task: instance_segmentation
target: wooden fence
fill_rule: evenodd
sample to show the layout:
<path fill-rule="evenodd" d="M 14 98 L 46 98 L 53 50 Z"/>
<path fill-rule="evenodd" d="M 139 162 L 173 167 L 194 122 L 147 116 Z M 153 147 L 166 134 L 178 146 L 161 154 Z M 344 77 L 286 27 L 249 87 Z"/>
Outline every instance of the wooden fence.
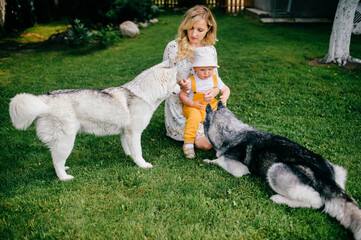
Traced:
<path fill-rule="evenodd" d="M 253 5 L 253 0 L 206 0 L 206 5 L 209 7 L 219 7 L 224 9 L 229 13 L 238 13 L 242 11 L 244 7 L 252 7 Z M 179 7 L 179 1 L 177 0 L 154 0 L 153 3 L 161 8 L 167 9 Z"/>

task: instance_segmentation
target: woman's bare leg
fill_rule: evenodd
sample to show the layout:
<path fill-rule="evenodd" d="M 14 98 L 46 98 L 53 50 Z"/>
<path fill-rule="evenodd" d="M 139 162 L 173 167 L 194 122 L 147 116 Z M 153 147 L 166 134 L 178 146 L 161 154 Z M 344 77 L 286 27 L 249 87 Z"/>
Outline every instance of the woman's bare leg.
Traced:
<path fill-rule="evenodd" d="M 195 147 L 201 149 L 206 150 L 208 150 L 212 149 L 212 146 L 206 138 L 207 137 L 200 137 L 202 138 L 195 139 Z"/>

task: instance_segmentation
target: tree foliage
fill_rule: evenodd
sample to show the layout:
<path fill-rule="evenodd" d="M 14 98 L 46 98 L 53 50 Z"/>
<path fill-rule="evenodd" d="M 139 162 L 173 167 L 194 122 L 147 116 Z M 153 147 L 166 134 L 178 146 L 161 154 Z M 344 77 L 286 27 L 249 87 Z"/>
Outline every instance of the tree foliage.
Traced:
<path fill-rule="evenodd" d="M 48 23 L 59 18 L 59 10 L 54 0 L 33 0 L 34 12 L 36 22 L 41 23 Z"/>
<path fill-rule="evenodd" d="M 136 19 L 140 21 L 148 20 L 157 16 L 158 14 L 158 7 L 153 6 L 153 0 L 66 0 L 58 0 L 56 5 L 54 0 L 6 0 L 6 12 L 4 29 L 6 33 L 17 31 L 33 26 L 35 22 L 42 23 L 46 23 L 61 18 L 65 18 L 69 19 L 70 23 L 74 23 L 74 19 L 79 19 L 87 26 L 104 26 L 121 23 L 126 20 L 132 20 Z"/>
<path fill-rule="evenodd" d="M 29 0 L 7 0 L 6 2 L 6 6 L 5 19 L 4 28 L 5 32 L 11 32 L 20 30 L 33 26 L 34 22 L 34 16 L 32 10 L 31 5 Z"/>

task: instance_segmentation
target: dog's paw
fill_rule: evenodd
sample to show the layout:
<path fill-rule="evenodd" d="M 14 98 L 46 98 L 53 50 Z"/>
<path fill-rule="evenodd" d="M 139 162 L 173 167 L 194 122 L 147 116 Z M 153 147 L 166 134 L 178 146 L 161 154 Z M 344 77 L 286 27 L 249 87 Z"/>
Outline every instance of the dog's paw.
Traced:
<path fill-rule="evenodd" d="M 66 175 L 58 178 L 62 181 L 68 181 L 73 179 L 75 178 L 71 175 Z"/>
<path fill-rule="evenodd" d="M 216 161 L 214 160 L 206 159 L 202 160 L 207 163 L 214 163 Z"/>
<path fill-rule="evenodd" d="M 270 197 L 270 199 L 274 202 L 278 204 L 287 204 L 288 202 L 287 200 L 284 196 L 277 194 Z"/>
<path fill-rule="evenodd" d="M 138 164 L 139 167 L 144 168 L 152 168 L 153 166 L 151 163 L 145 162 L 141 164 Z"/>
<path fill-rule="evenodd" d="M 70 167 L 66 166 L 63 168 L 66 170 L 70 169 Z"/>

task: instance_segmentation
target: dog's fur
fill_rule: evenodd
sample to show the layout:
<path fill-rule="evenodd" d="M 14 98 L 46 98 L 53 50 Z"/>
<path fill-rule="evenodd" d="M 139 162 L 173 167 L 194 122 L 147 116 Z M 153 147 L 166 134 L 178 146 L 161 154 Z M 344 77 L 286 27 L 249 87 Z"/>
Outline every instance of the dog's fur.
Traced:
<path fill-rule="evenodd" d="M 205 134 L 217 153 L 217 160 L 204 160 L 205 162 L 217 164 L 236 177 L 249 173 L 257 175 L 267 180 L 270 186 L 277 194 L 272 196 L 271 200 L 279 204 L 286 204 L 291 207 L 310 207 L 318 209 L 324 206 L 324 211 L 339 220 L 341 224 L 353 232 L 355 239 L 361 239 L 361 211 L 359 206 L 353 198 L 346 193 L 344 189 L 347 176 L 346 170 L 340 166 L 332 164 L 319 155 L 284 137 L 267 132 L 263 132 L 241 121 L 219 101 L 217 110 L 213 111 L 211 107 L 207 105 L 204 126 Z"/>
<path fill-rule="evenodd" d="M 131 156 L 138 166 L 144 168 L 151 168 L 152 164 L 145 161 L 142 156 L 141 141 L 141 134 L 148 125 L 153 114 L 161 102 L 169 96 L 176 87 L 176 68 L 169 68 L 166 61 L 142 72 L 132 81 L 122 86 L 98 90 L 84 89 L 73 89 L 52 91 L 46 94 L 37 96 L 26 93 L 18 94 L 11 100 L 9 110 L 13 125 L 18 129 L 27 129 L 36 118 L 36 127 L 37 135 L 42 142 L 48 146 L 51 152 L 54 167 L 59 180 L 69 180 L 74 177 L 67 174 L 65 163 L 72 150 L 77 133 L 82 132 L 98 135 L 111 135 L 120 134 L 122 146 L 126 154 Z"/>

